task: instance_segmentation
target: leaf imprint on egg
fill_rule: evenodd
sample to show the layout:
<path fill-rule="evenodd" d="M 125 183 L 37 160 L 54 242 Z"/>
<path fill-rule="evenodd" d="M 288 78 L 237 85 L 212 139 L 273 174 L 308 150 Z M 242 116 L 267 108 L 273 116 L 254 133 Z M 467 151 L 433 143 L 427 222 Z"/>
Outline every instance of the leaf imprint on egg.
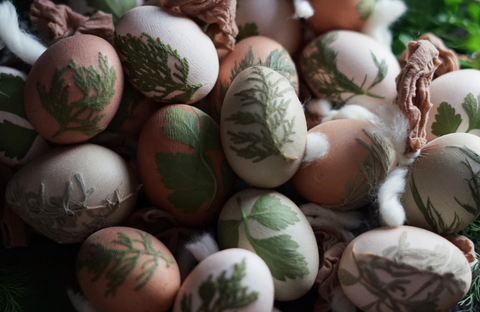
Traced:
<path fill-rule="evenodd" d="M 141 239 L 131 238 L 122 232 L 118 232 L 118 238 L 111 241 L 114 246 L 110 248 L 103 243 L 94 243 L 90 245 L 85 257 L 77 262 L 77 272 L 84 268 L 95 275 L 91 278 L 91 282 L 96 282 L 103 276 L 108 282 L 106 286 L 105 297 L 111 296 L 115 297 L 118 288 L 124 284 L 130 274 L 137 268 L 138 273 L 133 282 L 136 285 L 132 288 L 137 291 L 144 287 L 152 277 L 160 264 L 160 259 L 164 259 L 167 268 L 176 261 L 167 257 L 160 251 L 155 249 L 152 244 L 149 234 L 137 231 Z"/>
<path fill-rule="evenodd" d="M 220 89 L 218 101 L 222 106 L 226 94 L 233 80 L 244 70 L 249 67 L 260 66 L 267 67 L 276 71 L 287 79 L 298 95 L 298 87 L 294 78 L 296 75 L 295 65 L 290 58 L 288 52 L 284 49 L 279 49 L 273 50 L 265 60 L 259 59 L 259 61 L 255 63 L 255 56 L 251 45 L 248 52 L 238 65 L 236 60 L 234 66 L 231 70 L 231 75 L 229 80 L 224 81 L 220 81 Z"/>
<path fill-rule="evenodd" d="M 168 44 L 164 44 L 158 37 L 155 41 L 148 33 L 142 33 L 147 39 L 146 44 L 140 36 L 140 38 L 135 37 L 128 33 L 126 36 L 121 36 L 115 33 L 114 42 L 117 49 L 126 59 L 122 62 L 131 82 L 142 92 L 154 92 L 152 99 L 165 103 L 185 104 L 191 101 L 196 91 L 202 87 L 203 83 L 193 85 L 188 83 L 189 69 L 189 63 L 186 57 L 182 58 L 176 49 L 175 50 Z M 174 69 L 169 66 L 169 59 L 175 60 L 174 65 Z"/>
<path fill-rule="evenodd" d="M 209 312 L 221 312 L 234 310 L 243 308 L 258 300 L 259 292 L 253 291 L 249 291 L 247 286 L 243 286 L 241 283 L 246 274 L 246 261 L 244 258 L 241 263 L 234 264 L 234 270 L 231 276 L 227 278 L 227 271 L 225 270 L 220 273 L 220 275 L 214 278 L 212 273 L 207 277 L 198 288 L 198 295 L 202 302 L 196 311 Z M 181 312 L 194 312 L 192 305 L 192 293 L 185 293 L 181 300 Z"/>
<path fill-rule="evenodd" d="M 371 56 L 374 64 L 377 68 L 377 75 L 368 88 L 365 84 L 367 80 L 367 75 L 363 78 L 363 82 L 359 85 L 354 82 L 355 77 L 349 78 L 337 68 L 337 52 L 331 48 L 331 44 L 338 39 L 338 32 L 330 32 L 323 36 L 315 42 L 316 46 L 309 55 L 302 55 L 301 61 L 301 65 L 310 86 L 319 93 L 326 96 L 336 103 L 337 108 L 342 106 L 347 103 L 350 99 L 360 95 L 365 95 L 374 98 L 384 99 L 385 95 L 371 93 L 370 90 L 378 84 L 382 82 L 387 75 L 388 71 L 388 66 L 383 58 L 380 62 L 372 51 Z"/>
<path fill-rule="evenodd" d="M 186 144 L 194 148 L 194 153 L 177 152 L 155 153 L 155 162 L 165 187 L 173 191 L 167 198 L 177 209 L 182 209 L 184 213 L 196 213 L 206 202 L 206 210 L 208 210 L 216 198 L 224 195 L 232 178 L 232 172 L 227 162 L 224 158 L 221 165 L 222 183 L 219 182 L 214 168 L 213 160 L 209 154 L 209 152 L 222 150 L 218 126 L 209 116 L 194 107 L 190 108 L 195 112 L 188 112 L 183 108 L 173 106 L 169 108 L 165 118 L 168 122 L 163 127 L 166 137 L 172 140 Z"/>
<path fill-rule="evenodd" d="M 376 299 L 360 308 L 364 311 L 396 311 L 400 312 L 419 311 L 439 312 L 443 311 L 439 306 L 440 298 L 446 294 L 461 296 L 468 286 L 460 276 L 470 270 L 468 266 L 462 265 L 463 255 L 446 246 L 438 244 L 432 250 L 421 248 L 412 248 L 406 240 L 408 232 L 403 232 L 400 236 L 398 245 L 389 246 L 377 254 L 367 253 L 355 253 L 355 245 L 352 250 L 353 263 L 355 267 L 355 274 L 345 268 L 340 268 L 338 274 L 340 283 L 346 287 L 354 285 L 362 287 Z M 417 280 L 425 282 L 419 284 Z"/>
<path fill-rule="evenodd" d="M 261 127 L 260 131 L 239 132 L 227 131 L 231 143 L 230 148 L 240 157 L 247 159 L 252 159 L 252 162 L 258 162 L 263 160 L 270 156 L 280 155 L 286 160 L 295 160 L 296 158 L 285 153 L 284 148 L 284 144 L 293 142 L 291 136 L 295 134 L 294 128 L 295 120 L 295 115 L 290 119 L 287 118 L 290 99 L 286 100 L 283 98 L 286 93 L 292 91 L 291 87 L 280 89 L 279 85 L 285 79 L 282 77 L 274 82 L 270 79 L 274 72 L 271 72 L 266 75 L 260 67 L 253 67 L 252 73 L 247 80 L 257 83 L 251 88 L 242 90 L 234 94 L 234 96 L 239 96 L 243 107 L 251 105 L 256 105 L 262 107 L 262 113 L 246 111 L 238 111 L 225 119 L 224 122 L 234 122 L 235 125 L 245 126 L 246 129 L 251 129 L 252 125 L 256 125 Z"/>
<path fill-rule="evenodd" d="M 242 205 L 241 197 L 237 197 L 237 203 L 243 217 L 242 220 L 223 220 L 219 221 L 219 233 L 223 233 L 219 239 L 222 248 L 231 248 L 238 247 L 238 232 L 240 224 L 244 224 L 246 237 L 256 252 L 267 264 L 274 278 L 286 282 L 286 278 L 293 279 L 302 278 L 309 273 L 305 256 L 297 251 L 300 245 L 287 234 L 283 234 L 262 239 L 253 238 L 249 228 L 249 220 L 253 219 L 266 227 L 275 231 L 280 231 L 300 221 L 296 213 L 288 206 L 282 203 L 280 199 L 272 195 L 267 195 L 260 196 L 253 205 L 250 215 L 246 213 Z"/>
<path fill-rule="evenodd" d="M 37 85 L 37 89 L 42 106 L 59 124 L 61 128 L 51 137 L 54 139 L 60 135 L 68 131 L 78 131 L 85 135 L 90 137 L 100 133 L 104 129 L 97 123 L 107 114 L 94 114 L 95 111 L 102 111 L 111 101 L 116 92 L 114 87 L 117 77 L 114 67 L 109 67 L 108 57 L 99 52 L 100 73 L 94 66 L 79 66 L 73 58 L 68 65 L 61 69 L 57 68 L 55 73 L 52 78 L 50 90 L 47 90 L 38 80 Z M 68 104 L 70 91 L 70 87 L 68 84 L 64 86 L 65 79 L 61 77 L 68 70 L 73 70 L 75 84 L 78 88 L 83 93 L 83 97 L 79 100 Z M 89 114 L 82 119 L 82 115 Z"/>

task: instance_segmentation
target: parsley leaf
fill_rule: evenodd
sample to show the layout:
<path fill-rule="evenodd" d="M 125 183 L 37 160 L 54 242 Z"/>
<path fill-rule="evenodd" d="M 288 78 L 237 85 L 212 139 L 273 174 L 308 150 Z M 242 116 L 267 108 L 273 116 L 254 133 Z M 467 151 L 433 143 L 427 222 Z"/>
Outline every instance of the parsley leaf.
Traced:
<path fill-rule="evenodd" d="M 301 221 L 297 218 L 297 214 L 286 205 L 282 204 L 279 198 L 271 195 L 263 195 L 256 201 L 252 209 L 251 214 L 247 217 L 254 218 L 262 224 L 274 230 L 278 230 L 285 229 L 289 225 L 294 225 L 295 223 Z"/>
<path fill-rule="evenodd" d="M 431 133 L 439 137 L 451 133 L 455 133 L 458 129 L 462 121 L 461 115 L 456 113 L 455 108 L 450 105 L 450 104 L 446 102 L 442 102 L 437 109 L 437 113 L 435 116 L 435 122 L 433 122 L 431 129 Z"/>
<path fill-rule="evenodd" d="M 469 118 L 469 126 L 466 132 L 468 133 L 469 132 L 474 129 L 480 129 L 480 108 L 478 105 L 477 101 L 472 93 L 469 93 L 465 98 L 463 104 L 462 102 L 462 106 L 464 109 Z M 480 93 L 478 97 L 479 103 L 480 101 Z"/>

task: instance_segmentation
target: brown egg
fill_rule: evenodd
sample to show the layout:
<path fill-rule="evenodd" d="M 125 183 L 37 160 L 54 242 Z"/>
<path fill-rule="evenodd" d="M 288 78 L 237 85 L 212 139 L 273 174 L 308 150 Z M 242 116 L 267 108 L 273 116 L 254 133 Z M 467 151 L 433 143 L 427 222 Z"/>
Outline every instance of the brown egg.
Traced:
<path fill-rule="evenodd" d="M 258 35 L 270 38 L 278 42 L 293 56 L 300 45 L 302 38 L 301 20 L 297 18 L 293 18 L 295 11 L 291 0 L 238 0 L 237 5 L 236 16 L 235 20 L 239 30 L 237 37 L 237 42 L 249 37 Z"/>
<path fill-rule="evenodd" d="M 314 15 L 307 20 L 308 24 L 318 33 L 323 33 L 335 29 L 360 30 L 372 12 L 376 0 L 309 0 L 314 10 Z"/>
<path fill-rule="evenodd" d="M 46 50 L 35 63 L 27 79 L 25 90 L 25 107 L 28 119 L 39 134 L 49 141 L 65 144 L 83 142 L 104 130 L 113 117 L 119 105 L 122 96 L 123 82 L 123 73 L 120 61 L 114 48 L 106 41 L 99 37 L 91 35 L 77 35 L 59 41 Z"/>
<path fill-rule="evenodd" d="M 153 236 L 140 230 L 127 227 L 111 227 L 99 231 L 91 235 L 83 244 L 79 251 L 77 258 L 77 277 L 81 288 L 88 299 L 103 312 L 129 312 L 133 311 L 150 312 L 165 312 L 173 305 L 175 297 L 180 287 L 180 274 L 178 266 L 172 254 L 165 245 Z"/>
<path fill-rule="evenodd" d="M 308 136 L 313 134 L 320 133 L 326 136 L 329 146 L 326 155 L 303 164 L 292 179 L 293 185 L 298 192 L 309 201 L 331 208 L 344 209 L 350 209 L 359 207 L 368 203 L 368 194 L 373 186 L 385 177 L 394 160 L 394 152 L 381 138 L 371 132 L 369 122 L 361 120 L 344 119 L 330 121 L 316 126 L 308 131 Z M 310 141 L 307 136 L 307 150 Z"/>
<path fill-rule="evenodd" d="M 180 223 L 190 226 L 201 226 L 213 220 L 219 213 L 222 206 L 227 198 L 231 182 L 231 170 L 227 162 L 221 145 L 219 128 L 213 119 L 198 109 L 188 105 L 170 105 L 160 109 L 146 122 L 139 139 L 137 161 L 140 176 L 147 196 L 154 205 L 171 213 Z"/>
<path fill-rule="evenodd" d="M 289 81 L 298 94 L 298 78 L 296 68 L 292 59 L 288 53 L 280 44 L 273 40 L 262 36 L 254 36 L 241 41 L 235 45 L 234 50 L 223 58 L 220 64 L 220 69 L 218 79 L 210 95 L 211 103 L 216 109 L 212 109 L 219 114 L 212 117 L 217 121 L 221 120 L 219 118 L 223 101 L 226 93 L 230 85 L 236 76 L 245 69 L 256 65 L 268 67 L 277 71 Z"/>

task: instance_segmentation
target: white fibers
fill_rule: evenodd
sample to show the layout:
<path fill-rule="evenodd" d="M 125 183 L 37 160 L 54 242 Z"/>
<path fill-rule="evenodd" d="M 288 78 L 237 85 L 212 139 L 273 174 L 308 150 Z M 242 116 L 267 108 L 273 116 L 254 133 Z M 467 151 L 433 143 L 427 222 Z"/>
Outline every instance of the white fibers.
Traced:
<path fill-rule="evenodd" d="M 325 134 L 318 132 L 312 132 L 307 134 L 307 141 L 305 155 L 303 159 L 303 164 L 307 164 L 317 159 L 320 159 L 326 156 L 328 153 L 330 145 L 327 137 Z"/>
<path fill-rule="evenodd" d="M 309 1 L 307 0 L 294 0 L 295 13 L 293 17 L 296 18 L 304 18 L 306 19 L 314 15 L 314 11 Z"/>
<path fill-rule="evenodd" d="M 219 247 L 213 237 L 210 233 L 205 233 L 201 235 L 194 237 L 192 241 L 185 246 L 196 259 L 196 260 L 200 262 L 209 256 L 219 251 Z"/>

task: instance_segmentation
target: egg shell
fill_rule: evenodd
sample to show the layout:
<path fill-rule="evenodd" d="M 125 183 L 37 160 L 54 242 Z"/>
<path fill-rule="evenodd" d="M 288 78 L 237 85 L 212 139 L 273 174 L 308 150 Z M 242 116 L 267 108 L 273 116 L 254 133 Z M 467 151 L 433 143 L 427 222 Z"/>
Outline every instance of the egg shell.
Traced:
<path fill-rule="evenodd" d="M 137 229 L 126 227 L 110 227 L 99 231 L 89 236 L 80 249 L 77 258 L 77 276 L 79 284 L 87 298 L 98 308 L 104 312 L 128 312 L 132 311 L 147 312 L 165 312 L 173 305 L 175 297 L 180 287 L 180 274 L 178 266 L 172 254 L 165 245 L 152 235 Z"/>
<path fill-rule="evenodd" d="M 219 70 L 219 64 L 217 52 L 213 43 L 197 24 L 183 14 L 165 10 L 157 6 L 147 6 L 135 7 L 129 11 L 117 22 L 115 30 L 115 46 L 119 53 L 127 76 L 134 86 L 147 96 L 159 102 L 175 104 L 190 104 L 198 101 L 207 95 L 215 85 Z"/>
<path fill-rule="evenodd" d="M 137 164 L 146 195 L 156 207 L 167 211 L 173 215 L 178 222 L 190 226 L 203 226 L 218 216 L 221 208 L 228 197 L 230 189 L 232 174 L 221 146 L 218 126 L 213 119 L 198 109 L 188 105 L 177 104 L 164 107 L 158 110 L 146 123 L 140 135 L 137 156 Z"/>
<path fill-rule="evenodd" d="M 324 33 L 332 30 L 339 29 L 358 31 L 362 28 L 373 10 L 376 0 L 338 0 L 334 1 L 326 0 L 309 0 L 310 3 L 314 11 L 314 15 L 307 19 L 308 24 L 318 33 Z"/>
<path fill-rule="evenodd" d="M 0 163 L 12 167 L 19 167 L 43 152 L 50 147 L 46 142 L 33 128 L 26 118 L 27 118 L 24 105 L 24 92 L 26 75 L 19 71 L 12 68 L 0 66 Z"/>
<path fill-rule="evenodd" d="M 235 173 L 246 182 L 256 187 L 273 188 L 286 182 L 294 175 L 301 163 L 306 147 L 306 136 L 307 130 L 306 121 L 302 106 L 294 90 L 287 79 L 274 70 L 264 67 L 251 67 L 241 72 L 235 79 L 227 92 L 222 110 L 220 127 L 222 143 L 228 161 Z"/>
<path fill-rule="evenodd" d="M 347 297 L 358 307 L 367 312 L 431 311 L 446 312 L 456 304 L 468 292 L 471 281 L 471 272 L 469 264 L 462 252 L 453 244 L 439 235 L 423 229 L 407 226 L 383 227 L 363 233 L 352 241 L 345 250 L 340 261 L 338 275 L 341 286 Z"/>
<path fill-rule="evenodd" d="M 477 218 L 480 213 L 480 203 L 477 195 L 479 191 L 476 181 L 480 167 L 480 138 L 472 134 L 458 133 L 453 133 L 438 138 L 430 142 L 423 147 L 420 154 L 412 166 L 408 174 L 406 188 L 401 200 L 406 212 L 407 224 L 431 230 L 442 235 L 454 234 L 466 227 Z"/>
<path fill-rule="evenodd" d="M 235 21 L 239 30 L 237 37 L 237 41 L 253 36 L 258 35 L 270 38 L 278 42 L 288 51 L 290 55 L 294 55 L 300 45 L 302 38 L 302 29 L 301 20 L 293 17 L 295 13 L 292 2 L 288 0 L 265 0 L 261 1 L 253 0 L 238 0 L 237 4 Z"/>
<path fill-rule="evenodd" d="M 315 39 L 304 48 L 300 62 L 301 71 L 305 80 L 315 95 L 320 98 L 326 98 L 334 102 L 339 106 L 346 104 L 357 104 L 374 111 L 377 106 L 387 103 L 391 103 L 397 96 L 395 79 L 400 72 L 400 66 L 394 54 L 386 47 L 366 35 L 351 31 L 341 30 L 329 32 Z"/>
<path fill-rule="evenodd" d="M 433 80 L 430 86 L 430 91 L 432 107 L 429 112 L 427 124 L 427 141 L 431 141 L 442 135 L 455 132 L 462 133 L 466 132 L 480 136 L 480 129 L 475 129 L 480 121 L 475 118 L 476 114 L 472 114 L 472 119 L 471 121 L 464 107 L 474 112 L 478 109 L 480 92 L 480 71 L 475 69 L 465 69 L 447 73 Z M 469 124 L 473 126 L 470 130 Z"/>
<path fill-rule="evenodd" d="M 213 254 L 206 258 L 195 267 L 182 284 L 175 301 L 173 312 L 190 311 L 200 311 L 200 307 L 205 304 L 213 309 L 205 311 L 214 311 L 214 307 L 220 307 L 224 306 L 235 307 L 234 311 L 243 312 L 270 311 L 273 309 L 274 293 L 273 279 L 267 265 L 259 256 L 245 249 L 231 248 Z M 206 297 L 214 299 L 207 304 Z"/>
<path fill-rule="evenodd" d="M 63 144 L 77 143 L 85 141 L 104 130 L 113 117 L 118 108 L 122 96 L 123 84 L 123 73 L 120 61 L 114 48 L 105 40 L 97 36 L 89 35 L 76 35 L 61 40 L 49 47 L 34 64 L 28 76 L 25 88 L 25 107 L 28 119 L 41 136 L 50 141 Z M 88 90 L 89 97 L 87 99 L 84 90 Z M 78 71 L 75 75 L 75 65 Z M 95 87 L 100 82 L 100 87 Z"/>
<path fill-rule="evenodd" d="M 372 133 L 372 127 L 370 123 L 364 120 L 343 119 L 329 121 L 318 125 L 308 131 L 309 135 L 318 133 L 326 136 L 329 147 L 325 156 L 303 163 L 292 179 L 293 187 L 307 200 L 328 208 L 334 208 L 340 210 L 358 208 L 368 203 L 368 195 L 371 190 L 371 183 L 375 184 L 383 179 L 393 164 L 395 158 L 393 149 L 384 140 Z M 369 145 L 369 150 L 361 142 Z M 368 181 L 364 175 L 368 173 Z M 373 142 L 371 136 L 377 139 Z M 377 149 L 379 154 L 373 153 Z"/>
<path fill-rule="evenodd" d="M 83 242 L 90 234 L 104 227 L 121 224 L 131 212 L 136 202 L 139 185 L 135 174 L 119 155 L 106 148 L 92 144 L 82 144 L 55 148 L 47 151 L 29 162 L 18 171 L 8 184 L 6 195 L 7 201 L 16 213 L 27 223 L 40 233 L 60 243 L 76 243 Z"/>
<path fill-rule="evenodd" d="M 229 248 L 243 248 L 256 253 L 267 263 L 274 278 L 275 300 L 287 301 L 296 299 L 307 293 L 313 285 L 318 272 L 319 258 L 318 249 L 313 231 L 308 221 L 301 211 L 289 198 L 275 191 L 251 188 L 237 193 L 228 200 L 221 212 L 218 223 L 218 233 L 219 245 L 222 249 Z"/>
<path fill-rule="evenodd" d="M 220 65 L 220 69 L 217 82 L 210 95 L 211 103 L 218 114 L 212 116 L 215 120 L 219 120 L 222 108 L 224 98 L 231 84 L 237 75 L 245 69 L 255 65 L 269 67 L 278 71 L 287 78 L 298 94 L 298 77 L 295 64 L 290 56 L 283 46 L 272 39 L 261 36 L 253 36 L 239 42 L 234 46 L 234 50 L 222 58 Z"/>

